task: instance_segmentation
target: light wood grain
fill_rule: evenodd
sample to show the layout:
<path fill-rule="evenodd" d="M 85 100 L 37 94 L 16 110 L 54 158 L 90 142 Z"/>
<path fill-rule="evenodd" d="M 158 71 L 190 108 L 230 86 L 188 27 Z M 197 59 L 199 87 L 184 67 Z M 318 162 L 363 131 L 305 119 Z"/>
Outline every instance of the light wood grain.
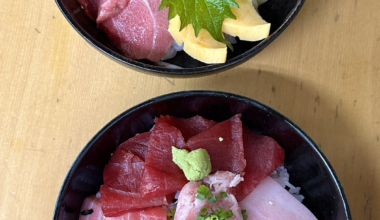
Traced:
<path fill-rule="evenodd" d="M 299 15 L 284 33 L 261 53 L 241 66 L 220 74 L 195 79 L 168 79 L 150 76 L 135 72 L 119 65 L 98 52 L 83 40 L 67 22 L 53 1 L 26 1 L 3 1 L 0 10 L 0 195 L 0 219 L 51 219 L 59 190 L 67 171 L 81 149 L 98 130 L 110 120 L 125 110 L 152 97 L 176 91 L 199 89 L 228 91 L 255 99 L 276 109 L 291 119 L 309 134 L 322 149 L 334 167 L 343 185 L 349 201 L 354 219 L 378 219 L 380 215 L 380 40 L 380 0 L 308 0 Z"/>

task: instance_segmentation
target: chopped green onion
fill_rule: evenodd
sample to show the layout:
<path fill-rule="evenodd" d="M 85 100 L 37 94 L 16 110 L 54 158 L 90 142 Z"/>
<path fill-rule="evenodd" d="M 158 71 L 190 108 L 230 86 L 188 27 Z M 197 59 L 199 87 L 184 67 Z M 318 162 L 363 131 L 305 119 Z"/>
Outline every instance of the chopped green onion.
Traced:
<path fill-rule="evenodd" d="M 217 209 L 218 214 L 222 213 L 223 211 L 224 210 L 220 207 L 218 208 Z"/>
<path fill-rule="evenodd" d="M 210 220 L 210 217 L 208 217 L 204 220 Z"/>
<path fill-rule="evenodd" d="M 205 199 L 205 195 L 201 194 L 197 194 L 197 197 L 195 197 L 203 201 Z"/>
<path fill-rule="evenodd" d="M 223 220 L 227 219 L 227 213 L 223 211 L 224 212 L 219 213 L 218 218 L 219 216 L 219 220 Z"/>
<path fill-rule="evenodd" d="M 213 196 L 208 199 L 209 203 L 216 202 L 214 201 L 219 201 L 220 199 L 221 198 L 217 196 Z"/>
<path fill-rule="evenodd" d="M 216 215 L 211 215 L 210 218 L 210 220 L 219 220 L 218 216 Z"/>
<path fill-rule="evenodd" d="M 222 198 L 227 198 L 228 196 L 226 192 L 221 192 L 220 194 Z"/>
<path fill-rule="evenodd" d="M 244 214 L 246 213 L 246 210 L 241 210 L 241 213 Z"/>
<path fill-rule="evenodd" d="M 248 213 L 244 213 L 243 215 L 243 219 L 246 220 L 248 219 Z"/>
<path fill-rule="evenodd" d="M 204 195 L 205 198 L 208 198 L 211 194 L 211 190 L 207 187 L 205 185 L 201 185 L 198 189 L 197 192 L 200 194 Z"/>
<path fill-rule="evenodd" d="M 197 216 L 197 220 L 204 220 L 205 218 L 201 216 Z"/>
<path fill-rule="evenodd" d="M 174 219 L 175 214 L 176 210 L 176 208 L 172 208 L 170 213 L 167 213 L 167 217 L 168 216 L 172 219 Z"/>
<path fill-rule="evenodd" d="M 208 209 L 209 208 L 205 207 L 201 209 L 200 212 L 200 216 L 205 217 L 208 215 Z"/>
<path fill-rule="evenodd" d="M 227 214 L 227 218 L 233 217 L 234 215 L 232 211 L 230 210 L 226 212 Z"/>

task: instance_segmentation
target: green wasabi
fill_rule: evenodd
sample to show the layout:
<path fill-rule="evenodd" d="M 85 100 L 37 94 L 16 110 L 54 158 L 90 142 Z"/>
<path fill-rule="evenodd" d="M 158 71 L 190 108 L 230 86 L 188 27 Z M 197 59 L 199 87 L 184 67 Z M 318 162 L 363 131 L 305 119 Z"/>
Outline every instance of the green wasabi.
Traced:
<path fill-rule="evenodd" d="M 210 174 L 211 170 L 211 164 L 210 157 L 206 150 L 202 149 L 200 149 L 194 150 L 189 153 L 187 150 L 183 149 L 178 149 L 173 146 L 172 145 L 172 150 L 173 160 L 184 172 L 185 175 L 188 180 L 194 180 L 192 181 L 200 180 L 204 178 Z"/>

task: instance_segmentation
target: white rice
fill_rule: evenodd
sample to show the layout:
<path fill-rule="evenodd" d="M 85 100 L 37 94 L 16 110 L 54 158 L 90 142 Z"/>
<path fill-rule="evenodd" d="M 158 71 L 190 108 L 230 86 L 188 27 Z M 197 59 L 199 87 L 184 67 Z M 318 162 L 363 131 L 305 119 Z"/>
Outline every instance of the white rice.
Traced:
<path fill-rule="evenodd" d="M 296 187 L 290 183 L 289 182 L 289 178 L 290 176 L 287 170 L 284 166 L 279 166 L 271 175 L 271 177 L 275 180 L 283 187 L 286 189 L 288 188 L 288 192 L 301 202 L 302 202 L 304 198 L 305 197 L 300 194 L 300 187 Z"/>

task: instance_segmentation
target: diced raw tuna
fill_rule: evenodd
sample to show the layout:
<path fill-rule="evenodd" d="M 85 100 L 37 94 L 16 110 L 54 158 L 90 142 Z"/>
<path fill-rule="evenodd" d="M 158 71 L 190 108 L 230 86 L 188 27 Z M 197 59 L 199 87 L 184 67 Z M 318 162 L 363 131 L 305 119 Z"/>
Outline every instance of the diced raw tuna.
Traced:
<path fill-rule="evenodd" d="M 132 59 L 147 59 L 155 62 L 160 60 L 165 55 L 173 41 L 172 37 L 168 31 L 169 24 L 168 17 L 168 7 L 160 11 L 158 9 L 161 1 L 153 0 L 130 0 L 130 1 L 127 7 L 115 16 L 98 24 L 101 29 L 106 32 L 112 44 L 122 52 Z"/>
<path fill-rule="evenodd" d="M 243 220 L 240 208 L 236 199 L 232 194 L 228 194 L 228 197 L 215 202 L 209 203 L 207 199 L 201 200 L 196 198 L 197 194 L 197 190 L 201 184 L 212 185 L 210 187 L 212 194 L 216 196 L 220 196 L 220 192 L 228 192 L 229 187 L 239 183 L 241 176 L 233 174 L 229 172 L 218 172 L 205 178 L 205 182 L 199 181 L 192 181 L 186 184 L 181 191 L 179 197 L 174 220 L 196 220 L 198 215 L 200 214 L 200 210 L 204 207 L 208 208 L 209 213 L 217 213 L 217 209 L 220 207 L 225 211 L 231 210 L 233 213 L 235 215 L 227 220 Z"/>
<path fill-rule="evenodd" d="M 107 217 L 115 217 L 123 215 L 128 212 L 133 211 L 145 209 L 158 206 L 168 205 L 168 203 L 165 196 L 156 198 L 149 198 L 149 199 L 141 197 L 141 193 L 129 193 L 111 188 L 103 185 L 100 189 L 101 196 L 100 200 L 103 213 Z"/>
<path fill-rule="evenodd" d="M 248 219 L 263 220 L 279 220 L 277 219 L 286 220 L 316 220 L 315 216 L 300 202 L 296 199 L 278 183 L 270 177 L 266 177 L 246 198 L 239 203 L 241 209 L 247 210 L 248 215 Z"/>
<path fill-rule="evenodd" d="M 245 127 L 243 129 L 243 137 L 245 158 L 247 162 L 247 165 L 245 170 L 244 181 L 240 183 L 237 187 L 233 188 L 232 191 L 236 197 L 238 201 L 242 200 L 251 193 L 254 189 L 263 179 L 272 174 L 274 170 L 284 163 L 285 156 L 285 152 L 283 148 L 273 139 L 269 137 L 257 134 Z"/>
<path fill-rule="evenodd" d="M 115 16 L 121 12 L 128 5 L 129 1 L 130 0 L 78 0 L 78 1 L 83 7 L 83 9 L 86 15 L 90 17 L 94 22 L 100 23 L 110 18 Z"/>
<path fill-rule="evenodd" d="M 143 177 L 142 176 L 141 185 L 140 192 L 143 197 L 150 198 L 165 196 L 181 190 L 188 181 L 172 177 L 172 176 L 160 171 L 159 171 L 148 165 L 145 166 Z"/>
<path fill-rule="evenodd" d="M 179 149 L 185 149 L 186 145 L 181 133 L 178 129 L 166 123 L 162 123 L 155 126 L 152 132 L 148 145 L 148 149 L 146 155 L 145 163 L 150 166 L 160 171 L 168 174 L 175 178 L 186 180 L 186 178 L 182 170 L 173 162 L 172 153 L 172 145 Z"/>
<path fill-rule="evenodd" d="M 118 149 L 122 149 L 130 152 L 139 157 L 141 158 L 139 159 L 145 160 L 146 152 L 147 152 L 148 144 L 150 138 L 151 132 L 147 132 L 136 135 L 136 136 L 129 139 L 121 144 Z"/>
<path fill-rule="evenodd" d="M 98 23 L 100 23 L 115 16 L 121 12 L 122 12 L 122 10 L 128 6 L 130 0 L 100 0 L 100 4 L 101 3 L 98 9 L 98 15 L 96 21 Z"/>
<path fill-rule="evenodd" d="M 144 168 L 144 162 L 138 157 L 133 154 L 126 151 L 122 149 L 118 149 L 112 154 L 110 161 L 106 166 L 104 170 L 103 175 L 104 185 L 115 189 L 120 190 L 127 192 L 131 192 L 138 193 L 140 192 L 140 181 L 143 174 Z"/>
<path fill-rule="evenodd" d="M 243 172 L 246 166 L 246 162 L 244 158 L 242 123 L 240 119 L 242 115 L 236 115 L 229 119 L 220 123 L 197 135 L 189 139 L 187 143 L 188 147 L 192 150 L 202 148 L 206 150 L 210 156 L 212 167 L 211 173 L 215 173 L 217 171 L 229 171 L 234 173 L 239 174 Z"/>
<path fill-rule="evenodd" d="M 155 121 L 156 124 L 164 123 L 168 123 L 168 124 L 177 128 L 180 130 L 183 136 L 185 141 L 186 141 L 190 138 L 208 129 L 218 123 L 211 120 L 204 119 L 203 117 L 199 116 L 195 116 L 191 118 L 188 119 L 180 118 L 175 117 L 166 115 L 167 116 L 161 116 L 160 118 L 156 118 Z"/>
<path fill-rule="evenodd" d="M 156 207 L 137 211 L 129 212 L 117 217 L 105 217 L 102 211 L 100 199 L 95 197 L 96 196 L 91 196 L 87 198 L 86 198 L 82 205 L 81 212 L 85 211 L 84 213 L 79 216 L 79 220 L 135 220 L 150 219 L 161 220 L 165 220 L 167 219 L 166 215 L 166 211 L 162 208 L 160 207 Z M 87 213 L 91 213 L 92 214 L 87 214 Z"/>

